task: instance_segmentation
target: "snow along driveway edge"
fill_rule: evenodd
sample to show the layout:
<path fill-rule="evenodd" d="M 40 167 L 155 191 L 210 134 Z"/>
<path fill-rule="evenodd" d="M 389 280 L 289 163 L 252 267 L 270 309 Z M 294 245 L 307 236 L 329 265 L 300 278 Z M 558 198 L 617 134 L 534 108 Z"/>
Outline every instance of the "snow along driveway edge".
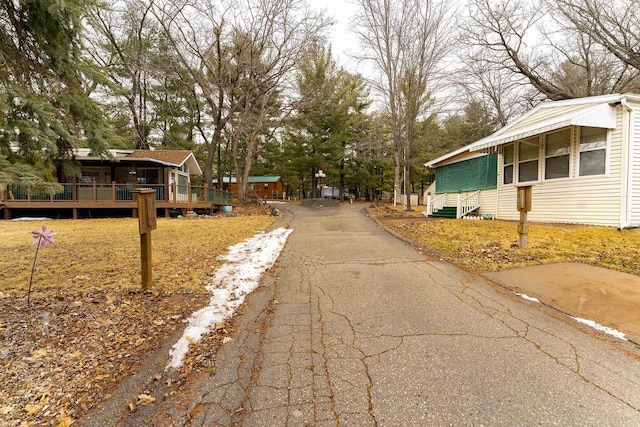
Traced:
<path fill-rule="evenodd" d="M 241 243 L 229 247 L 229 253 L 221 258 L 227 262 L 217 271 L 214 277 L 214 282 L 205 287 L 211 294 L 209 305 L 195 312 L 186 320 L 188 324 L 181 338 L 173 346 L 169 353 L 171 360 L 165 369 L 174 368 L 179 368 L 182 364 L 191 342 L 197 342 L 217 324 L 222 323 L 233 315 L 236 309 L 243 303 L 246 296 L 256 289 L 264 272 L 274 264 L 293 229 L 278 228 L 270 232 L 257 234 Z"/>

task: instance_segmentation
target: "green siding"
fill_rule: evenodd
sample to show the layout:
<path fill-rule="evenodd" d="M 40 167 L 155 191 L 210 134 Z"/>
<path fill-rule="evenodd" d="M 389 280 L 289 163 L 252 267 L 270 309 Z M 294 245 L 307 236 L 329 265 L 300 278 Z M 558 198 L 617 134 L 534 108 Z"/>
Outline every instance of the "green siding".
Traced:
<path fill-rule="evenodd" d="M 445 193 L 463 191 L 472 191 L 497 188 L 497 154 L 493 153 L 487 155 L 454 163 L 436 168 L 436 193 Z"/>

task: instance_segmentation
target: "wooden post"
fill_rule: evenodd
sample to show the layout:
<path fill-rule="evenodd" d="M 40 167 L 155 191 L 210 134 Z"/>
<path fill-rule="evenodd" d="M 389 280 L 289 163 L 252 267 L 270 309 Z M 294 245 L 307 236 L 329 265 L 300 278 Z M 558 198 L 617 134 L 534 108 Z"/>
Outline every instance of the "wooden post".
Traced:
<path fill-rule="evenodd" d="M 138 217 L 141 248 L 141 281 L 143 290 L 152 288 L 152 258 L 151 231 L 157 228 L 155 200 L 155 190 L 150 188 L 143 188 L 134 190 L 137 194 Z"/>
<path fill-rule="evenodd" d="M 527 223 L 527 213 L 531 210 L 532 200 L 532 187 L 530 186 L 517 187 L 517 207 L 520 213 L 520 221 L 518 226 L 519 240 L 519 249 L 526 249 L 527 243 L 528 226 Z"/>

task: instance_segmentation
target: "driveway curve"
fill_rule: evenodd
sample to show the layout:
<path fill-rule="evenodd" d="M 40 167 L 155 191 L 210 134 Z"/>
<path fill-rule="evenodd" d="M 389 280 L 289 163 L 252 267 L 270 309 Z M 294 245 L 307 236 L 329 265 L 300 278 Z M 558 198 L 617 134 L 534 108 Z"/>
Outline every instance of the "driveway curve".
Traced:
<path fill-rule="evenodd" d="M 318 201 L 276 205 L 284 213 L 279 225 L 294 228 L 276 267 L 265 277 L 262 288 L 251 297 L 236 321 L 236 336 L 222 347 L 216 358 L 216 371 L 192 382 L 189 388 L 123 423 L 131 425 L 356 426 L 493 425 L 640 425 L 640 364 L 635 346 L 588 332 L 548 307 L 521 299 L 481 277 L 427 257 L 379 228 L 363 211 L 362 206 Z"/>

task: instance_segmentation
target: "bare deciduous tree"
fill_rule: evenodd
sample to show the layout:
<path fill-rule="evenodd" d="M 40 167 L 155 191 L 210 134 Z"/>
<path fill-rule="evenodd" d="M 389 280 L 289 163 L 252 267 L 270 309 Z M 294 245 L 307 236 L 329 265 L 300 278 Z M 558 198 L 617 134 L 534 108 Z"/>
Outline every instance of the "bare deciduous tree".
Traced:
<path fill-rule="evenodd" d="M 125 99 L 135 137 L 135 147 L 141 149 L 149 149 L 150 116 L 149 99 L 149 90 L 152 73 L 150 62 L 150 51 L 157 40 L 153 39 L 154 26 L 149 13 L 151 3 L 147 4 L 138 0 L 114 1 L 108 8 L 103 5 L 92 5 L 89 15 L 98 33 L 92 40 L 93 44 L 87 50 L 95 61 L 106 70 L 111 81 L 113 95 L 116 99 L 121 96 Z"/>
<path fill-rule="evenodd" d="M 472 68 L 502 72 L 507 69 L 512 75 L 520 77 L 546 99 L 557 100 L 635 90 L 638 86 L 638 54 L 633 51 L 634 43 L 638 43 L 638 22 L 632 20 L 636 13 L 630 4 L 638 1 L 616 1 L 614 5 L 598 0 L 543 0 L 533 3 L 521 0 L 470 0 L 469 18 L 463 25 L 461 40 L 473 46 L 466 62 Z M 542 99 L 524 90 L 524 99 L 534 103 Z"/>
<path fill-rule="evenodd" d="M 473 60 L 466 59 L 453 75 L 455 84 L 460 87 L 467 105 L 476 104 L 482 104 L 486 110 L 491 114 L 497 125 L 502 126 L 506 125 L 508 121 L 529 108 L 529 96 L 523 91 L 524 85 L 521 77 L 498 65 L 482 60 L 482 51 L 477 51 L 471 56 Z"/>
<path fill-rule="evenodd" d="M 157 4 L 153 11 L 178 53 L 178 57 L 197 85 L 207 104 L 212 122 L 210 132 L 201 132 L 208 148 L 204 174 L 206 182 L 211 182 L 214 159 L 218 159 L 217 172 L 220 183 L 223 175 L 220 150 L 224 128 L 229 128 L 232 157 L 241 200 L 246 198 L 247 181 L 261 133 L 270 131 L 266 127 L 272 116 L 282 113 L 271 108 L 276 95 L 287 91 L 288 79 L 307 43 L 319 36 L 329 23 L 324 15 L 310 12 L 301 0 L 245 0 L 233 2 L 223 7 L 222 3 L 211 0 L 197 3 L 183 0 Z"/>
<path fill-rule="evenodd" d="M 379 79 L 371 82 L 373 87 L 382 98 L 390 124 L 395 147 L 394 158 L 394 191 L 399 189 L 402 181 L 401 168 L 404 167 L 404 191 L 407 198 L 406 209 L 411 210 L 409 193 L 410 185 L 410 160 L 411 146 L 415 138 L 415 126 L 417 119 L 430 105 L 429 86 L 437 77 L 438 68 L 448 49 L 447 41 L 450 34 L 450 15 L 448 11 L 449 5 L 443 1 L 421 0 L 358 0 L 359 12 L 357 16 L 357 33 L 365 52 L 363 59 L 372 62 L 379 75 Z"/>
<path fill-rule="evenodd" d="M 555 9 L 580 32 L 588 35 L 604 47 L 623 63 L 638 70 L 640 70 L 640 27 L 640 2 L 636 0 L 552 0 L 556 5 Z"/>

